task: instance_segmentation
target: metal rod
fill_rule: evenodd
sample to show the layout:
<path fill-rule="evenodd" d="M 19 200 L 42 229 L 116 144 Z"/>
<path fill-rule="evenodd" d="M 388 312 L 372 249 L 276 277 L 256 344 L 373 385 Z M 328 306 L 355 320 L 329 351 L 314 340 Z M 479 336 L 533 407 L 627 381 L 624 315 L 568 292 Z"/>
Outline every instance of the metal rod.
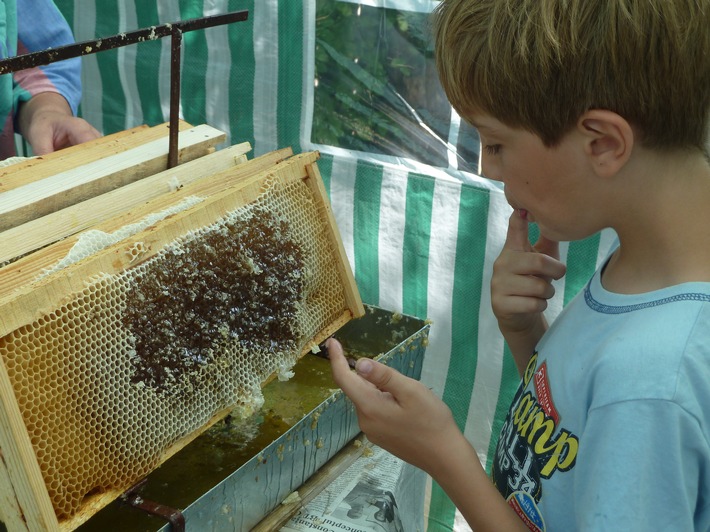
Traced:
<path fill-rule="evenodd" d="M 179 509 L 173 508 L 142 497 L 139 492 L 147 483 L 147 479 L 143 479 L 122 495 L 121 500 L 129 506 L 164 519 L 170 523 L 172 532 L 185 532 L 185 517 Z"/>
<path fill-rule="evenodd" d="M 168 169 L 177 166 L 178 160 L 179 109 L 180 97 L 180 73 L 182 33 L 247 20 L 249 11 L 238 11 L 224 14 L 192 19 L 141 29 L 104 38 L 84 41 L 63 46 L 16 56 L 0 60 L 0 75 L 49 64 L 54 62 L 92 54 L 142 42 L 157 40 L 171 35 L 171 72 Z"/>
<path fill-rule="evenodd" d="M 181 83 L 181 57 L 182 31 L 176 27 L 172 29 L 171 46 L 171 66 L 170 89 L 170 112 L 169 137 L 168 168 L 173 168 L 177 166 L 178 162 L 178 143 L 179 121 L 179 110 Z"/>
<path fill-rule="evenodd" d="M 0 75 L 52 63 L 58 61 L 92 54 L 136 43 L 155 40 L 172 35 L 174 28 L 179 29 L 182 33 L 247 20 L 249 11 L 239 11 L 225 14 L 209 16 L 155 26 L 119 34 L 109 37 L 83 41 L 45 50 L 29 53 L 0 60 Z"/>

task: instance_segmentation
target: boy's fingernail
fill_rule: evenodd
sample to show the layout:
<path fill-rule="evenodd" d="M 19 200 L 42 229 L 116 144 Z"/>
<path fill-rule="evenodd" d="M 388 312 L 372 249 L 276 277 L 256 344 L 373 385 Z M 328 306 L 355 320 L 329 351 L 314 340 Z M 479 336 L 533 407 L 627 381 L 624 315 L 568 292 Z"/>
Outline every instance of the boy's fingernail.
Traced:
<path fill-rule="evenodd" d="M 357 372 L 362 375 L 366 375 L 370 373 L 373 367 L 373 363 L 370 359 L 364 358 L 358 361 L 356 368 Z"/>

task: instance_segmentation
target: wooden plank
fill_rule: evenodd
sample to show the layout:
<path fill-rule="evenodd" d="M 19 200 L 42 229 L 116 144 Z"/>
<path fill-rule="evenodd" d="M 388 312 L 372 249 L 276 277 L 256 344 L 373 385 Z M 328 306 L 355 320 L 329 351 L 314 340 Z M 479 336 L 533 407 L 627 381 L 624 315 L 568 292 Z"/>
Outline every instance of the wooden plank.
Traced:
<path fill-rule="evenodd" d="M 93 197 L 50 214 L 11 228 L 0 234 L 0 263 L 12 260 L 98 224 L 126 210 L 200 179 L 233 167 L 236 163 L 243 162 L 242 156 L 252 149 L 249 143 L 242 143 L 185 163 L 176 167 L 142 179 L 99 196 Z"/>
<path fill-rule="evenodd" d="M 92 151 L 101 145 L 112 145 L 123 146 L 121 139 L 125 137 L 129 139 L 131 135 L 146 135 L 149 128 L 145 124 L 129 130 L 120 131 L 112 134 L 100 137 L 79 145 L 73 146 L 44 155 L 24 158 L 20 157 L 12 158 L 12 164 L 6 164 L 6 161 L 0 162 L 0 193 L 25 184 L 47 177 L 56 171 L 51 169 L 65 159 L 76 153 L 78 146 Z M 134 146 L 129 145 L 120 151 L 124 151 Z M 154 138 L 160 138 L 157 134 Z"/>
<path fill-rule="evenodd" d="M 14 391 L 4 364 L 0 360 L 0 458 L 3 462 L 2 468 L 8 473 L 3 480 L 4 475 L 0 476 L 0 501 L 3 505 L 2 514 L 10 530 L 25 530 L 34 531 L 57 530 L 59 525 L 40 470 L 29 435 L 14 395 Z"/>
<path fill-rule="evenodd" d="M 291 502 L 284 502 L 276 508 L 253 528 L 250 532 L 270 532 L 281 529 L 300 509 L 304 507 L 317 496 L 329 485 L 334 481 L 363 454 L 370 444 L 362 433 L 348 445 L 342 449 L 322 467 L 297 490 L 298 497 Z"/>
<path fill-rule="evenodd" d="M 73 168 L 96 161 L 110 155 L 122 153 L 148 142 L 162 138 L 167 138 L 169 134 L 168 123 L 150 127 L 143 125 L 127 130 L 118 132 L 48 154 L 30 158 L 7 167 L 0 168 L 0 192 L 4 192 Z M 179 124 L 180 131 L 189 129 L 193 126 L 181 120 Z"/>
<path fill-rule="evenodd" d="M 124 210 L 123 214 L 112 217 L 92 226 L 93 229 L 111 233 L 130 223 L 135 223 L 151 213 L 158 212 L 177 203 L 189 196 L 207 196 L 255 176 L 261 176 L 280 162 L 292 155 L 291 149 L 287 148 L 268 153 L 240 165 L 190 183 L 168 194 L 159 195 L 148 201 L 138 200 L 130 210 Z M 15 291 L 32 282 L 46 269 L 51 267 L 66 256 L 81 236 L 76 235 L 57 242 L 27 257 L 22 258 L 0 270 L 0 302 L 11 295 Z M 98 211 L 109 208 L 113 199 L 105 195 L 90 204 L 90 209 Z M 145 179 L 118 190 L 123 190 L 121 201 L 129 201 L 133 191 L 143 187 L 140 183 Z M 11 236 L 23 239 L 22 232 L 13 232 Z M 10 232 L 0 233 L 0 241 Z"/>
<path fill-rule="evenodd" d="M 17 499 L 5 460 L 4 456 L 0 452 L 0 520 L 5 526 L 7 530 L 16 531 L 24 531 L 28 530 L 19 505 Z"/>
<path fill-rule="evenodd" d="M 5 230 L 132 182 L 167 168 L 168 138 L 166 137 L 142 145 L 125 152 L 105 157 L 79 167 L 60 172 L 39 181 L 35 181 L 12 189 L 0 194 L 0 230 Z M 179 161 L 183 162 L 203 155 L 226 137 L 224 133 L 208 126 L 202 125 L 181 132 L 179 138 Z"/>
<path fill-rule="evenodd" d="M 342 284 L 346 292 L 346 300 L 354 319 L 363 316 L 365 311 L 360 295 L 355 282 L 354 276 L 339 233 L 337 228 L 337 224 L 329 202 L 325 202 L 320 206 L 323 215 L 328 221 L 327 227 L 329 232 L 329 237 L 332 243 L 332 247 L 337 254 L 339 259 L 337 262 Z M 319 170 L 316 164 L 311 164 L 306 166 L 309 178 L 305 181 L 314 191 L 317 196 L 328 197 Z"/>
<path fill-rule="evenodd" d="M 207 178 L 187 184 L 174 193 L 172 197 L 160 196 L 134 209 L 122 216 L 113 218 L 109 220 L 98 228 L 105 231 L 115 231 L 127 224 L 132 223 L 152 213 L 167 208 L 181 200 L 191 196 L 205 197 L 217 194 L 237 185 L 242 186 L 250 180 L 263 180 L 265 173 L 276 172 L 283 166 L 292 166 L 300 161 L 302 156 L 298 155 L 291 157 L 292 153 L 290 147 L 265 154 L 243 165 L 218 172 Z"/>

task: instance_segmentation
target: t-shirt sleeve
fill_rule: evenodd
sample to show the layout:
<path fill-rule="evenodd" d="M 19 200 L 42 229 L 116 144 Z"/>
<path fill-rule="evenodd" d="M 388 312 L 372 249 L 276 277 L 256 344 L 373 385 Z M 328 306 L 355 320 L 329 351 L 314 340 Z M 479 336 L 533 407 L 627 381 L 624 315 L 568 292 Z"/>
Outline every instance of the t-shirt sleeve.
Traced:
<path fill-rule="evenodd" d="M 676 403 L 664 400 L 634 400 L 607 405 L 591 411 L 579 451 L 573 501 L 578 530 L 698 530 L 707 525 L 707 495 L 702 494 L 700 486 L 707 485 L 701 477 L 708 474 L 700 465 L 708 462 L 708 443 L 697 420 Z"/>
<path fill-rule="evenodd" d="M 52 0 L 18 0 L 17 5 L 18 33 L 18 55 L 73 43 L 74 39 L 70 27 Z M 64 96 L 75 115 L 81 98 L 81 58 L 74 58 L 15 73 L 15 95 L 16 104 L 26 100 L 41 92 L 56 92 Z"/>

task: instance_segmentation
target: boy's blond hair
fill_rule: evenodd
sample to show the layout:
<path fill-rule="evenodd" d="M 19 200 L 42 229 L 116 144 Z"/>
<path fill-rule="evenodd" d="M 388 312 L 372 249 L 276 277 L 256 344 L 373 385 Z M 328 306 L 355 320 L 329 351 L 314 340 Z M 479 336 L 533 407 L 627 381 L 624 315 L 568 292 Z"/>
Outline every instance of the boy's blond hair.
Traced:
<path fill-rule="evenodd" d="M 520 127 L 535 133 L 549 146 L 555 145 L 585 111 L 592 109 L 609 109 L 621 115 L 635 127 L 644 145 L 651 148 L 666 149 L 695 147 L 706 150 L 710 109 L 710 0 L 443 0 L 434 14 L 435 50 L 440 79 L 451 103 L 463 118 L 478 111 L 489 114 L 511 127 Z"/>

